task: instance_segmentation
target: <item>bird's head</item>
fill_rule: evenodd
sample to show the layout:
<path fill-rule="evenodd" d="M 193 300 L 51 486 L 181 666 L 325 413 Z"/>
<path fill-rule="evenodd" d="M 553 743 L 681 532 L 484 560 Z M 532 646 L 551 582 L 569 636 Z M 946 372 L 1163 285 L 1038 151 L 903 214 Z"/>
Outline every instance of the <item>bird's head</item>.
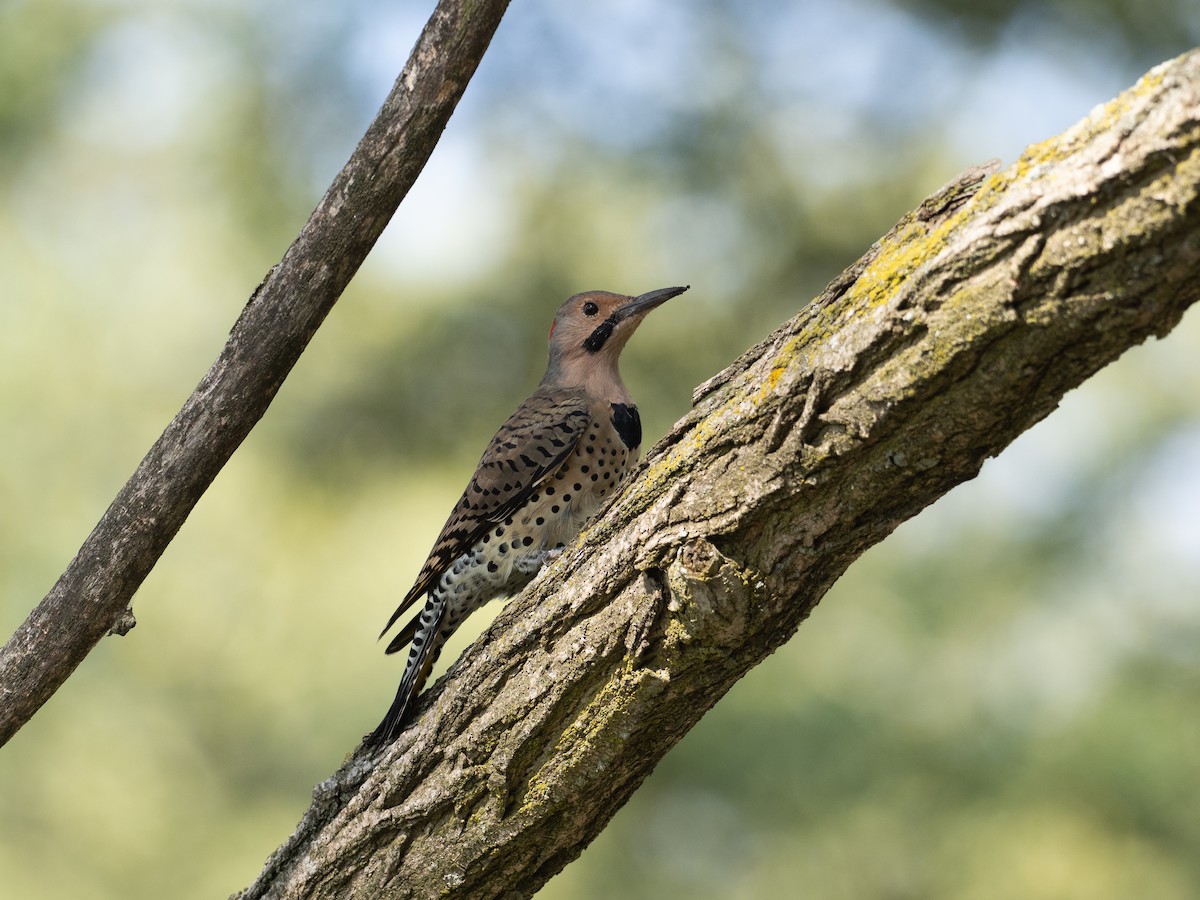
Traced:
<path fill-rule="evenodd" d="M 593 291 L 576 294 L 564 302 L 557 311 L 549 333 L 549 365 L 545 380 L 560 386 L 581 386 L 610 374 L 616 378 L 618 357 L 626 342 L 649 312 L 668 300 L 688 290 L 688 286 L 658 289 L 638 296 L 628 296 L 602 291 Z"/>

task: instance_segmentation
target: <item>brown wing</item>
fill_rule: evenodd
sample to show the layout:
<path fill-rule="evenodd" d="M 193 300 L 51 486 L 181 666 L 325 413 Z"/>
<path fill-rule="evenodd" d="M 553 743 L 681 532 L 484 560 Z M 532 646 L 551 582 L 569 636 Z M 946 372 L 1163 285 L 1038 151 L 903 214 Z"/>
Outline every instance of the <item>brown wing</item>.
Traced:
<path fill-rule="evenodd" d="M 556 473 L 574 449 L 590 418 L 584 397 L 581 392 L 539 389 L 513 413 L 492 439 L 481 458 L 475 473 L 439 535 L 415 583 L 388 621 L 380 636 L 386 633 L 401 615 L 432 587 L 457 558 L 469 549 L 489 530 L 521 506 L 542 482 Z"/>

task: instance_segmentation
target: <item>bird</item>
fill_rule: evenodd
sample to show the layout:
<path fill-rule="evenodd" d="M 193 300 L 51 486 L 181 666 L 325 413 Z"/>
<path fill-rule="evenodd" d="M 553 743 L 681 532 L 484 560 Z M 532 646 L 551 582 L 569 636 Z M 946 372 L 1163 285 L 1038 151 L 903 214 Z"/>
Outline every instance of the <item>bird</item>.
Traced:
<path fill-rule="evenodd" d="M 630 296 L 598 290 L 575 294 L 559 306 L 548 333 L 548 366 L 536 389 L 501 426 L 484 450 L 476 469 L 444 525 L 414 583 L 384 626 L 380 639 L 424 597 L 424 605 L 385 647 L 388 655 L 409 647 L 406 663 L 394 701 L 378 727 L 363 740 L 368 747 L 389 745 L 399 734 L 446 641 L 469 614 L 491 600 L 517 593 L 574 537 L 637 462 L 642 436 L 640 414 L 618 371 L 619 353 L 648 313 L 691 286 L 675 286 Z"/>

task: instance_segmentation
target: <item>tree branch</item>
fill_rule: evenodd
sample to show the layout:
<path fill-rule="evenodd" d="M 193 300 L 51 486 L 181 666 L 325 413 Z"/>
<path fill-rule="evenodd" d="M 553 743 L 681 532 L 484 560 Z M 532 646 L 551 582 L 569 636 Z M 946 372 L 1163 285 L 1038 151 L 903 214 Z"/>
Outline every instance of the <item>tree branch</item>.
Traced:
<path fill-rule="evenodd" d="M 129 479 L 56 584 L 0 651 L 0 744 L 6 743 L 70 675 L 101 637 L 118 625 L 129 628 L 128 603 L 210 483 L 264 413 L 289 372 L 369 251 L 425 164 L 490 41 L 507 6 L 507 0 L 440 0 L 380 112 L 288 251 L 257 288 L 233 328 L 222 353 Z"/>
<path fill-rule="evenodd" d="M 664 755 L 741 676 L 786 640 L 850 563 L 904 521 L 977 472 L 985 461 L 1054 409 L 1063 395 L 1134 344 L 1171 330 L 1200 291 L 1200 51 L 1151 71 L 1138 85 L 1059 137 L 1033 147 L 1003 173 L 990 166 L 964 174 L 906 217 L 800 314 L 696 392 L 695 408 L 650 453 L 637 478 L 563 556 L 516 600 L 428 696 L 417 721 L 378 759 L 356 752 L 319 788 L 300 826 L 242 898 L 528 896 L 586 847 Z"/>

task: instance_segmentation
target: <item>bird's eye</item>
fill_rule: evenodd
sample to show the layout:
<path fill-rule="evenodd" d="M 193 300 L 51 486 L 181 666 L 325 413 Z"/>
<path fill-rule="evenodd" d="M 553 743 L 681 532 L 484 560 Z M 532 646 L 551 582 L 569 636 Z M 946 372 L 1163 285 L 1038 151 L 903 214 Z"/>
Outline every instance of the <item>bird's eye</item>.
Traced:
<path fill-rule="evenodd" d="M 598 313 L 599 309 L 598 305 L 594 302 L 588 301 L 583 305 L 582 310 L 585 315 L 590 317 L 595 315 Z"/>

